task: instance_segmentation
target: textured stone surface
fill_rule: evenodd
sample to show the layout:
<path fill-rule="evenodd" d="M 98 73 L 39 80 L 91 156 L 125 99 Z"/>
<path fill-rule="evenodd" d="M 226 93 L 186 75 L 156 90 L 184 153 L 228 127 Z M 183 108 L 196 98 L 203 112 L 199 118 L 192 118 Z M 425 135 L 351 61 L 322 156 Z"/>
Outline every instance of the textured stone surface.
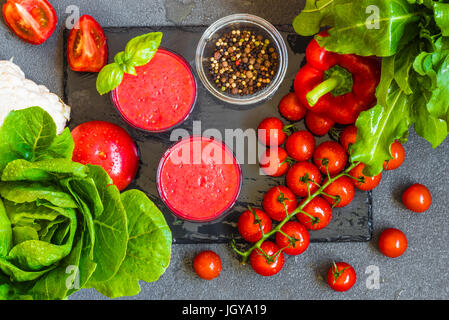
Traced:
<path fill-rule="evenodd" d="M 250 267 L 241 265 L 227 245 L 177 245 L 173 247 L 172 262 L 168 270 L 157 283 L 142 283 L 142 293 L 132 299 L 352 299 L 449 299 L 449 270 L 447 266 L 449 255 L 447 244 L 449 240 L 448 191 L 449 140 L 435 150 L 427 143 L 413 133 L 405 146 L 407 154 L 405 164 L 397 171 L 385 173 L 381 184 L 374 192 L 374 239 L 369 243 L 312 244 L 306 253 L 299 257 L 289 257 L 281 273 L 271 278 L 261 278 L 252 271 Z M 60 19 L 55 35 L 43 45 L 37 47 L 29 45 L 17 39 L 1 20 L 0 25 L 0 59 L 14 58 L 32 80 L 45 84 L 54 92 L 62 94 L 62 22 L 67 17 L 66 8 L 70 5 L 77 5 L 83 13 L 91 14 L 104 26 L 189 25 L 206 25 L 227 14 L 241 12 L 247 12 L 262 16 L 275 24 L 290 23 L 305 1 L 253 0 L 210 0 L 206 1 L 180 0 L 130 0 L 126 1 L 112 0 L 53 0 Z M 335 293 L 328 288 L 323 279 L 332 260 L 343 260 L 353 264 L 358 274 L 358 283 L 347 293 Z M 434 201 L 430 210 L 422 215 L 408 212 L 400 203 L 400 195 L 409 183 L 419 182 L 428 186 L 432 193 Z M 408 235 L 409 247 L 403 256 L 397 259 L 388 259 L 378 252 L 376 243 L 379 234 L 385 227 L 395 227 L 403 230 Z M 201 281 L 192 271 L 191 262 L 195 254 L 204 249 L 213 249 L 222 256 L 223 270 L 221 276 L 213 281 Z M 366 285 L 369 274 L 364 274 L 368 266 L 378 266 L 380 273 L 380 290 L 369 290 Z M 75 299 L 103 299 L 104 297 L 92 290 L 82 290 L 70 298 Z"/>

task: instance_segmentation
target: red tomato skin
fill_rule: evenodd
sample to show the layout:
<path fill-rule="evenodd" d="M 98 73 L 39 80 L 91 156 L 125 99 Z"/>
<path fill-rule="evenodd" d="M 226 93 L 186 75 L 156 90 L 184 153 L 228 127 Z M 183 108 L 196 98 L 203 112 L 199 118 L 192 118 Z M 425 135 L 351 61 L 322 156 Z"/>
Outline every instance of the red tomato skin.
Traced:
<path fill-rule="evenodd" d="M 285 262 L 285 258 L 283 252 L 280 252 L 278 256 L 274 257 L 280 249 L 274 242 L 266 241 L 261 244 L 260 249 L 268 255 L 272 257 L 274 261 L 271 263 L 267 262 L 266 257 L 257 249 L 253 250 L 250 255 L 249 261 L 254 271 L 260 275 L 265 277 L 272 276 L 278 273 L 282 268 Z"/>
<path fill-rule="evenodd" d="M 360 182 L 354 180 L 355 187 L 363 191 L 367 191 L 375 189 L 379 184 L 381 180 L 382 176 L 382 173 L 378 174 L 377 176 L 371 177 L 366 176 L 363 174 L 363 170 L 365 166 L 365 165 L 361 163 L 358 165 L 349 172 L 349 176 L 350 175 L 355 178 L 360 178 L 364 177 L 365 181 L 364 183 Z"/>
<path fill-rule="evenodd" d="M 279 106 L 279 111 L 283 117 L 290 121 L 298 121 L 304 118 L 307 112 L 307 108 L 304 107 L 300 102 L 295 93 L 290 92 L 281 99 Z"/>
<path fill-rule="evenodd" d="M 427 211 L 430 207 L 432 202 L 432 196 L 428 188 L 421 184 L 413 184 L 403 193 L 402 197 L 402 201 L 405 206 L 411 211 L 419 213 Z"/>
<path fill-rule="evenodd" d="M 347 155 L 345 150 L 338 142 L 330 141 L 325 141 L 318 146 L 315 150 L 313 156 L 313 160 L 315 164 L 320 170 L 323 174 L 327 174 L 327 169 L 331 176 L 337 175 L 339 173 L 344 169 L 347 163 Z M 323 159 L 328 159 L 328 169 L 323 163 Z"/>
<path fill-rule="evenodd" d="M 265 211 L 273 220 L 277 221 L 281 221 L 286 218 L 286 212 L 284 207 L 282 203 L 278 200 L 282 193 L 285 199 L 285 205 L 288 213 L 292 212 L 296 209 L 297 205 L 297 200 L 295 194 L 285 186 L 276 186 L 267 191 L 263 199 L 262 205 Z"/>
<path fill-rule="evenodd" d="M 326 200 L 320 196 L 316 196 L 301 210 L 308 214 L 300 213 L 296 215 L 298 221 L 304 225 L 308 230 L 319 230 L 327 227 L 332 219 L 332 208 Z M 317 222 L 314 222 L 309 215 L 315 218 L 319 218 Z"/>
<path fill-rule="evenodd" d="M 288 155 L 284 148 L 278 147 L 273 147 L 266 150 L 265 154 L 261 156 L 260 162 L 260 166 L 264 173 L 270 176 L 276 177 L 283 176 L 288 170 L 290 166 L 289 162 L 287 161 Z"/>
<path fill-rule="evenodd" d="M 393 228 L 389 228 L 384 230 L 381 234 L 378 241 L 379 250 L 387 257 L 396 258 L 402 255 L 406 251 L 408 242 L 405 234 L 401 230 Z"/>
<path fill-rule="evenodd" d="M 319 187 L 318 185 L 321 184 L 322 178 L 321 173 L 317 167 L 313 163 L 307 162 L 296 162 L 288 171 L 286 177 L 286 183 L 288 188 L 295 194 L 300 197 L 304 197 L 308 196 L 308 186 L 309 184 L 310 192 L 312 194 L 317 191 Z M 299 180 L 303 178 L 307 175 L 310 180 L 308 184 L 303 182 Z M 314 181 L 315 183 L 311 182 Z"/>
<path fill-rule="evenodd" d="M 92 17 L 88 15 L 82 15 L 80 18 L 71 30 L 69 34 L 67 46 L 67 57 L 70 68 L 74 71 L 83 72 L 99 72 L 107 64 L 108 58 L 108 51 L 107 40 L 103 30 L 99 23 Z M 84 52 L 89 48 L 84 48 L 83 45 L 88 46 L 79 39 L 83 39 L 88 36 L 83 31 L 90 31 L 91 33 L 95 32 L 95 35 L 89 34 L 93 42 L 94 41 L 99 41 L 95 44 L 96 48 L 90 48 L 96 51 L 94 52 Z M 81 47 L 79 49 L 75 48 L 75 44 Z M 79 53 L 75 53 L 75 51 L 79 51 Z"/>
<path fill-rule="evenodd" d="M 339 292 L 343 292 L 347 291 L 352 288 L 355 283 L 357 278 L 356 273 L 354 269 L 350 264 L 343 262 L 336 262 L 336 270 L 334 265 L 329 269 L 327 275 L 327 282 L 330 287 L 334 290 Z M 336 271 L 338 272 L 342 272 L 335 281 L 334 275 Z"/>
<path fill-rule="evenodd" d="M 211 280 L 218 277 L 222 269 L 222 264 L 220 256 L 216 252 L 209 250 L 205 250 L 207 251 L 203 251 L 196 255 L 193 261 L 193 268 L 196 274 L 201 278 L 205 280 Z"/>
<path fill-rule="evenodd" d="M 384 170 L 394 170 L 400 167 L 403 163 L 405 159 L 405 150 L 401 143 L 397 141 L 395 141 L 391 146 L 391 153 L 393 157 L 393 159 L 391 159 L 385 162 L 383 166 Z"/>
<path fill-rule="evenodd" d="M 50 38 L 54 31 L 56 27 L 57 23 L 57 15 L 52 5 L 46 0 L 8 0 L 3 6 L 2 12 L 5 22 L 8 26 L 18 37 L 24 41 L 34 45 L 39 45 L 43 43 Z M 26 9 L 26 8 L 42 10 L 47 15 L 48 21 L 45 22 L 49 27 L 44 30 L 40 30 L 43 34 L 38 34 L 35 32 L 27 35 L 23 33 L 23 26 L 19 26 L 11 15 L 17 13 L 9 10 L 15 10 L 15 5 L 21 5 Z"/>
<path fill-rule="evenodd" d="M 355 187 L 352 179 L 346 176 L 342 176 L 333 182 L 327 187 L 324 190 L 325 193 L 334 196 L 340 196 L 340 200 L 338 204 L 333 207 L 339 208 L 347 206 L 353 201 L 355 194 Z M 335 200 L 333 198 L 323 195 L 324 198 L 328 201 L 331 206 L 334 205 Z M 328 182 L 326 180 L 324 183 Z"/>
<path fill-rule="evenodd" d="M 75 144 L 73 155 L 73 161 L 85 164 L 99 165 L 107 172 L 119 190 L 124 190 L 133 180 L 137 172 L 139 165 L 139 158 L 137 146 L 127 132 L 119 126 L 105 121 L 91 121 L 80 125 L 72 130 L 72 134 Z"/>
<path fill-rule="evenodd" d="M 339 139 L 340 144 L 342 145 L 349 155 L 351 153 L 350 146 L 352 145 L 356 142 L 357 132 L 357 127 L 354 125 L 350 125 L 345 128 L 342 132 Z"/>
<path fill-rule="evenodd" d="M 283 122 L 279 119 L 274 117 L 270 117 L 265 119 L 259 124 L 258 129 L 258 138 L 261 143 L 267 146 L 272 146 L 270 147 L 282 145 L 285 141 L 287 137 L 286 133 L 283 131 L 284 127 Z"/>
<path fill-rule="evenodd" d="M 262 233 L 259 224 L 255 221 L 255 217 L 253 213 L 249 210 L 242 213 L 238 221 L 237 226 L 239 232 L 243 239 L 249 242 L 253 243 L 259 241 L 262 237 Z M 256 214 L 258 219 L 261 220 L 260 224 L 261 224 L 263 232 L 266 233 L 270 232 L 272 229 L 272 222 L 269 216 L 263 211 L 259 209 L 252 209 Z"/>
<path fill-rule="evenodd" d="M 316 145 L 314 136 L 309 132 L 305 130 L 295 132 L 288 137 L 286 141 L 285 148 L 287 152 L 290 157 L 297 161 L 307 161 L 311 159 Z"/>
<path fill-rule="evenodd" d="M 335 123 L 334 121 L 319 114 L 314 112 L 307 112 L 306 116 L 305 117 L 305 123 L 308 129 L 315 135 L 319 136 L 323 136 L 327 134 L 334 125 Z"/>
<path fill-rule="evenodd" d="M 293 238 L 297 240 L 293 245 L 287 237 L 283 234 L 279 232 L 276 233 L 276 243 L 279 248 L 283 248 L 283 253 L 290 255 L 299 255 L 306 251 L 310 243 L 310 236 L 308 230 L 301 223 L 294 221 L 289 221 L 282 226 L 281 231 Z"/>

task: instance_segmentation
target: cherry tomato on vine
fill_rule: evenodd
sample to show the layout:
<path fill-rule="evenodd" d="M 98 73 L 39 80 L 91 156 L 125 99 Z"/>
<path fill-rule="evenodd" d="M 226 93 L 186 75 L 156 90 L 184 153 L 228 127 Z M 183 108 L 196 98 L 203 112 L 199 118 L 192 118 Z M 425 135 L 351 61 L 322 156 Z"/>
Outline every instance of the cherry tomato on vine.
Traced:
<path fill-rule="evenodd" d="M 284 254 L 276 244 L 270 241 L 266 241 L 261 244 L 260 249 L 256 249 L 251 252 L 249 260 L 252 267 L 254 271 L 260 275 L 265 276 L 272 276 L 278 273 L 282 268 L 284 264 L 285 260 Z"/>
<path fill-rule="evenodd" d="M 340 144 L 341 144 L 348 153 L 349 155 L 351 152 L 350 148 L 356 141 L 357 131 L 357 127 L 354 125 L 350 125 L 345 128 L 342 132 L 339 139 Z"/>
<path fill-rule="evenodd" d="M 288 135 L 284 131 L 284 126 L 283 122 L 279 119 L 274 117 L 270 117 L 265 119 L 259 124 L 258 129 L 258 138 L 261 143 L 267 146 L 278 146 L 284 143 Z"/>
<path fill-rule="evenodd" d="M 356 186 L 359 190 L 366 191 L 372 190 L 378 186 L 380 182 L 382 177 L 382 173 L 379 174 L 373 177 L 369 177 L 363 174 L 363 172 L 365 165 L 361 163 L 358 165 L 349 172 L 349 175 L 357 179 L 361 179 L 364 181 L 360 181 L 354 180 L 355 187 Z"/>
<path fill-rule="evenodd" d="M 288 157 L 288 155 L 284 148 L 278 147 L 273 147 L 266 150 L 266 151 L 262 156 L 260 160 L 260 166 L 264 173 L 270 176 L 277 177 L 284 175 L 289 169 L 291 160 Z"/>
<path fill-rule="evenodd" d="M 222 269 L 222 264 L 220 256 L 216 253 L 207 249 L 206 251 L 201 252 L 197 255 L 195 257 L 193 261 L 193 268 L 197 275 L 201 278 L 205 280 L 211 280 L 219 276 Z"/>
<path fill-rule="evenodd" d="M 294 221 L 289 221 L 282 226 L 281 231 L 276 233 L 276 243 L 279 248 L 282 248 L 284 253 L 290 255 L 298 255 L 303 253 L 308 248 L 310 241 L 310 236 L 308 230 L 301 223 Z"/>
<path fill-rule="evenodd" d="M 315 138 L 309 131 L 303 130 L 295 132 L 288 137 L 286 141 L 285 148 L 287 152 L 290 157 L 297 161 L 307 161 L 311 159 L 313 155 L 315 148 Z"/>
<path fill-rule="evenodd" d="M 313 156 L 313 160 L 315 164 L 320 170 L 323 174 L 327 174 L 327 170 L 331 176 L 333 176 L 341 172 L 345 167 L 347 163 L 347 156 L 346 152 L 342 146 L 338 142 L 330 141 L 325 141 L 318 146 L 315 150 Z"/>
<path fill-rule="evenodd" d="M 27 42 L 34 45 L 38 45 L 44 43 L 52 34 L 56 28 L 57 20 L 57 15 L 52 5 L 46 0 L 7 0 L 3 7 L 2 13 L 5 21 L 8 26 L 18 37 Z"/>
<path fill-rule="evenodd" d="M 323 136 L 328 133 L 335 123 L 334 121 L 319 114 L 312 112 L 307 112 L 307 113 L 305 117 L 305 123 L 308 129 L 314 134 L 318 136 Z"/>
<path fill-rule="evenodd" d="M 251 209 L 242 213 L 238 221 L 237 226 L 239 232 L 243 239 L 249 242 L 256 242 L 262 238 L 262 232 L 267 233 L 272 230 L 272 222 L 269 216 L 263 211 L 259 209 Z"/>
<path fill-rule="evenodd" d="M 90 121 L 82 124 L 74 128 L 71 132 L 74 140 L 75 146 L 73 154 L 73 161 L 85 164 L 99 165 L 107 172 L 119 190 L 125 189 L 133 180 L 138 170 L 139 162 L 138 150 L 136 145 L 126 130 L 115 124 L 103 121 Z"/>
<path fill-rule="evenodd" d="M 389 228 L 384 230 L 381 234 L 378 241 L 379 250 L 386 256 L 391 258 L 395 258 L 400 256 L 406 251 L 407 247 L 407 239 L 405 235 L 401 230 L 393 228 Z"/>
<path fill-rule="evenodd" d="M 307 229 L 312 230 L 319 230 L 327 227 L 330 222 L 332 218 L 332 208 L 326 200 L 320 196 L 316 196 L 303 208 L 302 212 L 298 213 L 296 216 L 299 222 L 301 222 Z"/>
<path fill-rule="evenodd" d="M 286 183 L 288 188 L 295 194 L 300 197 L 306 197 L 309 193 L 309 188 L 311 194 L 317 191 L 322 180 L 321 172 L 319 170 L 313 163 L 307 162 L 298 162 L 293 165 L 288 171 L 286 177 Z"/>
<path fill-rule="evenodd" d="M 430 192 L 427 187 L 421 184 L 413 184 L 403 193 L 402 197 L 402 201 L 405 206 L 410 210 L 416 212 L 423 212 L 429 209 L 431 205 L 432 201 L 432 197 Z"/>
<path fill-rule="evenodd" d="M 307 112 L 307 108 L 304 107 L 299 101 L 295 93 L 289 93 L 283 97 L 280 102 L 279 107 L 279 111 L 284 118 L 291 121 L 298 121 L 303 119 Z"/>
<path fill-rule="evenodd" d="M 356 273 L 354 269 L 350 264 L 343 262 L 338 262 L 333 264 L 327 273 L 327 282 L 330 287 L 334 290 L 339 292 L 343 292 L 348 290 L 353 287 L 355 283 L 357 278 Z"/>
<path fill-rule="evenodd" d="M 276 186 L 267 191 L 263 199 L 262 205 L 265 211 L 273 220 L 277 221 L 281 221 L 286 218 L 286 209 L 288 213 L 293 212 L 297 206 L 297 200 L 295 194 L 285 186 Z"/>
<path fill-rule="evenodd" d="M 385 162 L 383 166 L 384 170 L 394 170 L 398 168 L 403 164 L 405 157 L 405 150 L 401 143 L 397 141 L 395 141 L 391 146 L 390 150 L 393 157 L 393 159 L 390 159 Z"/>
<path fill-rule="evenodd" d="M 346 176 L 342 176 L 333 182 L 327 187 L 324 190 L 325 193 L 331 196 L 337 197 L 339 198 L 335 199 L 326 195 L 322 196 L 328 201 L 330 205 L 338 208 L 340 207 L 344 207 L 348 205 L 353 201 L 355 194 L 355 187 L 352 179 Z M 326 180 L 324 183 L 328 182 Z"/>

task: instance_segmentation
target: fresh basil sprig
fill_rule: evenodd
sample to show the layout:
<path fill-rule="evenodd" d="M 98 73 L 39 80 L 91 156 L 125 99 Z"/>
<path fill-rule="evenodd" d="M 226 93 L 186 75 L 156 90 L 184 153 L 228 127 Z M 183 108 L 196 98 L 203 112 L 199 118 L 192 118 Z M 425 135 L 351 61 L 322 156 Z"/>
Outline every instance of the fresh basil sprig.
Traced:
<path fill-rule="evenodd" d="M 125 73 L 136 75 L 135 67 L 141 66 L 147 64 L 152 59 L 159 47 L 162 39 L 162 32 L 153 32 L 139 36 L 138 36 L 130 40 L 127 44 L 124 51 L 117 53 L 114 58 L 114 62 L 105 66 L 98 75 L 96 84 L 97 90 L 101 95 L 108 93 L 118 87 L 122 81 Z"/>

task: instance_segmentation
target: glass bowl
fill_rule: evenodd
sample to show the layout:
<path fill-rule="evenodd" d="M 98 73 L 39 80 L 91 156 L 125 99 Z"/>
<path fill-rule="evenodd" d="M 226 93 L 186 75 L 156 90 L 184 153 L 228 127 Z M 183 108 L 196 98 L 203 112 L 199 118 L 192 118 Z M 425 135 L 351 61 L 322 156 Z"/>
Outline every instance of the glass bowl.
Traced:
<path fill-rule="evenodd" d="M 288 53 L 286 44 L 282 36 L 276 28 L 267 21 L 257 16 L 246 14 L 235 14 L 221 18 L 215 22 L 205 31 L 200 40 L 197 47 L 195 61 L 197 73 L 202 83 L 212 95 L 224 102 L 237 105 L 247 105 L 259 103 L 272 97 L 281 84 L 286 74 L 288 63 Z M 268 39 L 275 48 L 279 57 L 279 65 L 275 75 L 268 86 L 263 89 L 252 94 L 244 95 L 233 95 L 229 93 L 223 92 L 216 88 L 208 72 L 210 59 L 213 55 L 216 41 L 225 33 L 229 32 L 236 29 L 254 31 Z"/>

